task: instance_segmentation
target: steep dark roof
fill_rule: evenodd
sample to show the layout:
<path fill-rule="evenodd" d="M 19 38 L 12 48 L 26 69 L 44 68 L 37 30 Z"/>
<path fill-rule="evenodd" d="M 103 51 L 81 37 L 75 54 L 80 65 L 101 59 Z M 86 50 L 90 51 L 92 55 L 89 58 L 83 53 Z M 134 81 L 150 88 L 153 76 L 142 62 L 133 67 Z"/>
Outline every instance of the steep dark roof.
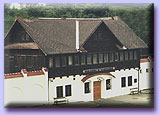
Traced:
<path fill-rule="evenodd" d="M 80 47 L 101 23 L 104 22 L 106 25 L 117 38 L 125 47 L 129 49 L 138 48 L 146 48 L 147 46 L 128 26 L 122 21 L 118 18 L 113 20 L 114 19 L 105 19 L 107 18 L 99 19 L 80 19 L 76 18 L 78 19 L 35 19 L 31 20 L 25 19 L 17 19 L 17 20 L 23 27 L 33 40 L 38 46 L 45 54 L 49 54 L 68 53 L 72 53 L 77 52 L 76 47 L 76 20 L 80 21 L 79 22 L 79 39 Z"/>

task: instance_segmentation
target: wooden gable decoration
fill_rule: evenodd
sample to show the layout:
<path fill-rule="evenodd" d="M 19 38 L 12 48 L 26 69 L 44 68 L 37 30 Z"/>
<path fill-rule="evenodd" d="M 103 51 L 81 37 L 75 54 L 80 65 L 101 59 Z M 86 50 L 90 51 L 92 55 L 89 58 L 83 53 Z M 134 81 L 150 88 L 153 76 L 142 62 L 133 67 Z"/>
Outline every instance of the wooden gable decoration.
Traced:
<path fill-rule="evenodd" d="M 21 25 L 18 21 L 15 21 L 15 22 L 8 33 L 5 39 L 5 44 L 4 42 L 5 48 L 6 49 L 39 49 L 38 47 L 34 42 L 30 36 L 26 31 Z"/>
<path fill-rule="evenodd" d="M 109 29 L 104 22 L 101 22 L 98 27 L 95 28 L 95 29 L 88 38 L 83 45 L 83 47 L 86 51 L 91 52 L 106 51 L 111 51 L 119 49 L 121 49 L 123 46 L 120 42 Z"/>

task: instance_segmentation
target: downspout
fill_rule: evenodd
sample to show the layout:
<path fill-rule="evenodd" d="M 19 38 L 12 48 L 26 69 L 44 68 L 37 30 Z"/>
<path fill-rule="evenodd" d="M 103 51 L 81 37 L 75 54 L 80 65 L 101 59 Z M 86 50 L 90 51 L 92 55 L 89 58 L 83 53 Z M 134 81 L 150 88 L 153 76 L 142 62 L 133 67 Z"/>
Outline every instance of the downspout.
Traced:
<path fill-rule="evenodd" d="M 138 70 L 138 93 L 140 93 L 139 82 L 139 72 L 140 68 L 138 68 L 137 72 Z"/>
<path fill-rule="evenodd" d="M 140 77 L 139 79 L 140 75 L 139 76 L 140 72 L 139 74 L 140 70 L 141 66 L 140 68 L 140 62 L 139 63 L 139 67 L 137 71 L 138 71 L 138 93 L 140 93 Z M 141 49 L 139 50 L 140 56 L 139 62 L 141 60 L 142 56 L 141 58 L 142 54 L 142 50 Z"/>

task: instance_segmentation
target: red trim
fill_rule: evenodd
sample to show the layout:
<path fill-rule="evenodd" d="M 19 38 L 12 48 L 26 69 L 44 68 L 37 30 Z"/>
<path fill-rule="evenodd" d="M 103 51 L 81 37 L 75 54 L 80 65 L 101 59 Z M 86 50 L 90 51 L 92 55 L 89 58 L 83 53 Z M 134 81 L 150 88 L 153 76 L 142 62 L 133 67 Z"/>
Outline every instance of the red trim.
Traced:
<path fill-rule="evenodd" d="M 5 79 L 12 78 L 23 77 L 22 73 L 19 72 L 17 73 L 6 74 L 4 75 Z"/>
<path fill-rule="evenodd" d="M 140 63 L 150 62 L 151 61 L 147 58 L 148 59 L 140 59 Z"/>
<path fill-rule="evenodd" d="M 32 71 L 27 73 L 27 77 L 28 76 L 41 75 L 45 74 L 44 73 L 41 69 L 40 71 Z"/>
<path fill-rule="evenodd" d="M 115 78 L 115 76 L 110 73 L 99 73 L 95 74 L 89 75 L 85 77 L 80 81 L 84 82 L 88 79 L 92 77 L 94 77 L 98 75 L 107 75 L 111 76 Z"/>
<path fill-rule="evenodd" d="M 24 74 L 27 74 L 27 77 L 29 77 L 37 75 L 42 75 L 45 73 L 41 70 L 37 71 L 32 71 L 28 72 L 26 69 L 22 69 L 21 72 L 16 73 L 4 74 L 4 78 L 6 79 L 11 78 L 24 77 L 23 75 Z M 46 68 L 43 69 L 47 72 L 49 70 Z M 23 73 L 23 74 L 22 74 L 22 73 Z"/>

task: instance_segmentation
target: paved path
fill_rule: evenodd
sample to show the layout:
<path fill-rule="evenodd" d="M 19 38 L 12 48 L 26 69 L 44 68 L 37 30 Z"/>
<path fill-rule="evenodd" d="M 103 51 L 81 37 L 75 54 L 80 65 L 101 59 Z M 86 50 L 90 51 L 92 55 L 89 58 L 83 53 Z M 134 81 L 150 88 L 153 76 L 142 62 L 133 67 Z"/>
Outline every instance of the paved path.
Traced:
<path fill-rule="evenodd" d="M 153 107 L 153 94 L 137 94 L 133 95 L 126 95 L 120 96 L 104 99 L 97 100 L 88 102 L 76 102 L 65 104 L 54 105 L 44 106 L 40 106 L 38 107 L 43 107 L 60 108 L 72 108 L 70 107 L 75 108 L 106 108 L 104 107 L 111 108 L 125 108 L 123 107 L 132 108 L 143 107 L 147 108 L 149 107 Z"/>

